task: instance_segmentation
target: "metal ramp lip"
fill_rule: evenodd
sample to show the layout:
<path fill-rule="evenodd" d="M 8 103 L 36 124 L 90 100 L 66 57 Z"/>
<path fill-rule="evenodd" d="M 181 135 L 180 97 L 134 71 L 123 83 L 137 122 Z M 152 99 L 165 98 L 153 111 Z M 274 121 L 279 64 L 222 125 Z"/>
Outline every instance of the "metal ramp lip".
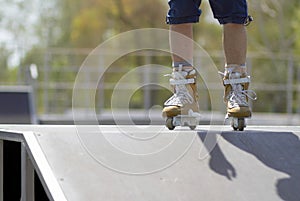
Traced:
<path fill-rule="evenodd" d="M 17 142 L 23 142 L 24 140 L 23 132 L 19 131 L 12 130 L 8 129 L 0 129 L 0 140 L 14 141 Z"/>
<path fill-rule="evenodd" d="M 23 132 L 24 139 L 24 143 L 29 156 L 39 176 L 47 194 L 50 200 L 51 199 L 52 200 L 67 201 L 67 200 L 63 192 L 61 187 L 58 182 L 40 146 L 37 140 L 34 132 L 28 131 L 24 131 L 26 132 Z"/>

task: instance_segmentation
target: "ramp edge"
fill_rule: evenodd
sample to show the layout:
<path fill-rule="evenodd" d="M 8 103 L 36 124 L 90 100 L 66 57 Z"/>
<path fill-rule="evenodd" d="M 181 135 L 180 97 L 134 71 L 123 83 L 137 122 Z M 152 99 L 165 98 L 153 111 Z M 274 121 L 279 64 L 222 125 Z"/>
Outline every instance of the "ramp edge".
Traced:
<path fill-rule="evenodd" d="M 56 201 L 67 201 L 67 200 L 63 192 L 61 187 L 58 182 L 40 146 L 37 140 L 34 132 L 26 131 L 27 132 L 23 132 L 24 139 L 24 143 L 29 156 L 41 181 L 44 188 L 46 192 L 48 197 L 52 200 Z"/>

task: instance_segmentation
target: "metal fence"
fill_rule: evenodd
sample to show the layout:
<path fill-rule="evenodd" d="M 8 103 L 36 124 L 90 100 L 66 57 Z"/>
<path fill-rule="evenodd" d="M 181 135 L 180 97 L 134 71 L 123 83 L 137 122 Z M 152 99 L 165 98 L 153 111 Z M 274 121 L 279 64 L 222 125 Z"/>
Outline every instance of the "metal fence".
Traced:
<path fill-rule="evenodd" d="M 251 87 L 258 95 L 258 101 L 252 103 L 254 112 L 275 112 L 292 114 L 295 113 L 300 113 L 300 63 L 298 57 L 283 54 L 255 53 L 248 53 L 247 64 L 248 70 L 252 77 Z M 64 114 L 70 112 L 72 105 L 72 96 L 75 78 L 86 57 L 90 54 L 91 50 L 87 49 L 69 49 L 53 48 L 46 51 L 43 56 L 44 63 L 38 67 L 39 76 L 37 80 L 32 79 L 29 75 L 26 82 L 32 85 L 35 91 L 37 107 L 39 114 Z M 111 109 L 111 95 L 123 75 L 138 66 L 148 65 L 165 66 L 169 66 L 171 62 L 169 53 L 149 50 L 144 50 L 121 58 L 106 69 L 105 72 L 100 72 L 104 68 L 92 68 L 84 72 L 86 77 L 87 82 L 78 84 L 83 90 L 90 88 L 88 80 L 92 77 L 100 73 L 104 73 L 98 84 L 95 107 L 97 112 Z M 141 86 L 133 96 L 129 107 L 136 109 L 148 109 L 156 105 L 162 105 L 164 100 L 172 93 L 162 86 L 168 86 L 168 79 L 163 76 L 166 72 L 165 68 L 152 68 L 135 73 L 136 78 L 121 85 L 124 94 L 128 90 Z M 203 80 L 198 83 L 200 94 L 200 107 L 202 111 L 208 111 L 212 109 L 208 90 Z M 224 65 L 222 52 L 210 52 L 209 56 L 211 57 L 215 65 L 221 72 Z M 223 87 L 221 82 L 211 83 L 212 89 L 222 97 L 223 91 Z M 201 64 L 204 57 L 202 53 L 196 54 L 195 61 Z M 111 54 L 117 54 L 110 52 L 97 56 L 100 62 Z M 220 103 L 215 109 L 220 110 L 224 110 L 224 106 L 221 100 Z M 154 80 L 158 85 L 147 85 L 150 80 Z M 28 65 L 27 70 L 30 75 L 30 69 Z M 82 97 L 83 100 L 91 97 Z M 130 61 L 127 65 L 126 60 Z M 87 100 L 86 103 L 91 103 Z"/>

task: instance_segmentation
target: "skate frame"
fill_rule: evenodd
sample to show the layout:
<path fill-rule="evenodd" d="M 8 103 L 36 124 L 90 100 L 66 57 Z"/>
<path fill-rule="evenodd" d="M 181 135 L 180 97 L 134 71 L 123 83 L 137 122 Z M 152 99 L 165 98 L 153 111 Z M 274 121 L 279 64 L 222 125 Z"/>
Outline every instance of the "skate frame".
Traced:
<path fill-rule="evenodd" d="M 171 130 L 175 128 L 177 126 L 186 126 L 190 127 L 191 130 L 193 130 L 199 125 L 200 119 L 200 114 L 196 112 L 194 112 L 190 109 L 187 115 L 179 115 L 172 118 L 170 123 L 167 120 L 167 127 Z"/>

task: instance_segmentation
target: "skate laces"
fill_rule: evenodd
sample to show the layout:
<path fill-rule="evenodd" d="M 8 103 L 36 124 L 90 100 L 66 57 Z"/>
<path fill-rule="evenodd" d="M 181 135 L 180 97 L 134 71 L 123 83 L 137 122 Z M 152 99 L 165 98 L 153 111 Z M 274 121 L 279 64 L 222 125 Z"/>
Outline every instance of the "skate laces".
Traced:
<path fill-rule="evenodd" d="M 232 86 L 232 90 L 228 96 L 229 97 L 228 99 L 233 107 L 244 106 L 249 106 L 247 99 L 248 98 L 252 100 L 256 100 L 257 98 L 256 93 L 252 90 L 243 90 L 243 88 L 241 84 L 234 84 L 230 86 Z"/>
<path fill-rule="evenodd" d="M 245 90 L 243 89 L 243 85 L 240 83 L 230 83 L 232 79 L 233 80 L 236 79 L 240 79 L 240 76 L 238 72 L 237 75 L 234 75 L 235 73 L 231 71 L 229 71 L 228 74 L 228 79 L 230 84 L 232 88 L 232 89 L 227 97 L 228 100 L 233 107 L 245 106 L 249 106 L 247 99 L 248 98 L 252 100 L 256 100 L 257 98 L 257 97 L 256 93 L 252 90 Z M 223 73 L 221 74 L 225 76 L 225 74 Z"/>
<path fill-rule="evenodd" d="M 193 98 L 186 86 L 186 84 L 175 84 L 174 95 L 169 98 L 165 103 L 165 105 L 176 105 L 183 106 L 184 104 L 193 103 Z M 184 73 L 188 74 L 187 72 L 182 71 L 178 72 L 174 72 L 171 74 L 164 75 L 167 76 L 172 77 L 175 81 L 184 80 L 186 79 L 184 75 L 182 74 Z M 171 78 L 170 80 L 172 80 Z"/>

